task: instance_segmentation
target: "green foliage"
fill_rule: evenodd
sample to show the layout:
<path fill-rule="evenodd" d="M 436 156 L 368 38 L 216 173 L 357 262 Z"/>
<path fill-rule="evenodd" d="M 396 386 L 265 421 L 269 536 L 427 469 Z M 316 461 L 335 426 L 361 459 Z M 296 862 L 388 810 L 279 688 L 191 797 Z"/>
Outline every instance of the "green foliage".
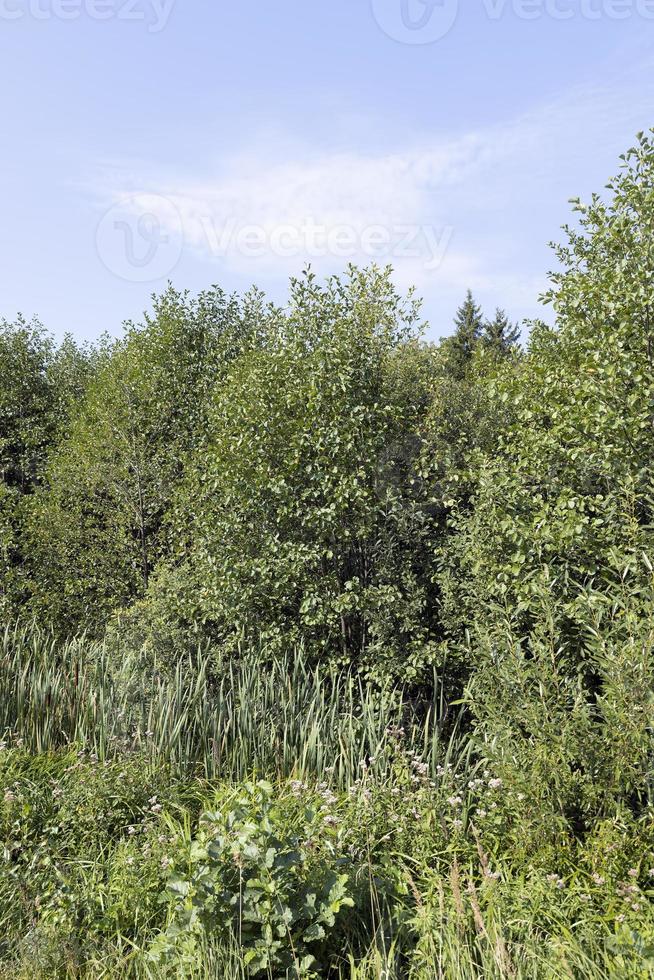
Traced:
<path fill-rule="evenodd" d="M 174 523 L 190 539 L 183 555 L 183 575 L 169 601 L 186 623 L 202 621 L 229 650 L 259 637 L 271 652 L 301 642 L 309 652 L 358 663 L 377 676 L 392 673 L 415 677 L 428 658 L 430 640 L 427 537 L 430 521 L 413 481 L 412 462 L 419 445 L 417 427 L 427 397 L 428 351 L 417 348 L 412 335 L 417 313 L 414 303 L 405 306 L 392 288 L 387 273 L 351 271 L 348 278 L 319 285 L 311 275 L 292 284 L 290 312 L 275 322 L 266 342 L 237 359 L 214 395 L 207 440 L 198 452 L 178 496 Z"/>
<path fill-rule="evenodd" d="M 504 310 L 487 322 L 470 293 L 457 315 L 455 335 L 434 346 L 421 342 L 416 301 L 397 295 L 388 271 L 353 269 L 320 285 L 310 272 L 292 284 L 288 308 L 268 307 L 258 293 L 230 300 L 215 288 L 195 299 L 168 289 L 144 324 L 91 352 L 53 343 L 36 323 L 0 327 L 0 615 L 37 614 L 40 626 L 7 625 L 0 647 L 0 835 L 2 841 L 0 977 L 319 976 L 342 979 L 649 977 L 654 957 L 654 654 L 654 139 L 642 133 L 604 199 L 573 203 L 579 220 L 560 247 L 547 296 L 557 323 L 535 323 L 525 352 Z"/>
<path fill-rule="evenodd" d="M 172 872 L 166 889 L 173 906 L 172 920 L 165 935 L 157 939 L 151 955 L 156 962 L 174 957 L 177 963 L 192 963 L 197 957 L 197 936 L 230 933 L 239 940 L 244 964 L 251 975 L 316 977 L 317 957 L 342 907 L 354 904 L 346 891 L 347 875 L 329 870 L 315 856 L 325 824 L 315 812 L 306 812 L 301 832 L 289 834 L 281 824 L 280 814 L 272 802 L 273 788 L 268 782 L 246 783 L 238 800 L 225 812 L 204 813 L 200 821 L 200 834 L 191 844 L 187 869 Z"/>
<path fill-rule="evenodd" d="M 649 333 L 652 259 L 646 229 L 653 219 L 650 205 L 654 152 L 645 137 L 641 145 L 628 156 L 623 173 L 613 184 L 614 197 L 607 205 L 594 197 L 592 205 L 580 209 L 581 231 L 569 231 L 570 244 L 557 250 L 565 271 L 553 275 L 553 288 L 549 295 L 559 318 L 556 332 L 540 326 L 532 334 L 528 358 L 497 381 L 494 397 L 513 408 L 513 422 L 502 434 L 498 457 L 486 461 L 479 476 L 474 529 L 481 545 L 474 561 L 477 588 L 500 596 L 519 615 L 528 610 L 530 591 L 540 569 L 549 568 L 562 615 L 574 618 L 573 602 L 577 588 L 594 580 L 607 595 L 617 588 L 626 567 L 642 584 L 651 574 L 641 555 L 650 550 L 653 366 Z"/>
<path fill-rule="evenodd" d="M 338 784 L 345 787 L 357 780 L 361 758 L 375 756 L 380 776 L 391 770 L 395 729 L 404 728 L 407 747 L 420 754 L 433 770 L 440 755 L 444 704 L 436 682 L 433 693 L 418 699 L 410 689 L 392 688 L 381 691 L 367 685 L 348 668 L 326 677 L 299 649 L 274 660 L 266 671 L 261 670 L 262 655 L 258 650 L 248 651 L 237 661 L 218 650 L 206 649 L 162 667 L 125 647 L 90 643 L 86 637 L 62 643 L 43 631 L 17 627 L 5 629 L 0 646 L 0 739 L 17 740 L 33 753 L 45 753 L 80 743 L 103 760 L 121 758 L 135 752 L 153 760 L 164 760 L 174 772 L 245 780 L 253 769 L 281 776 L 313 776 L 332 766 Z"/>
<path fill-rule="evenodd" d="M 605 977 L 646 976 L 651 966 L 654 822 L 612 818 L 600 822 L 584 843 L 566 833 L 552 846 L 535 838 L 513 847 L 512 827 L 518 840 L 520 800 L 493 773 L 482 770 L 465 745 L 430 780 L 417 757 L 404 752 L 398 732 L 393 775 L 382 779 L 370 759 L 347 794 L 329 785 L 329 771 L 318 785 L 298 782 L 201 785 L 197 780 L 175 781 L 166 766 L 136 758 L 106 764 L 81 753 L 34 755 L 10 747 L 0 751 L 0 841 L 2 845 L 0 975 L 41 977 L 270 976 L 413 977 L 568 977 Z"/>
<path fill-rule="evenodd" d="M 30 538 L 37 569 L 33 611 L 65 632 L 82 623 L 88 630 L 101 630 L 110 613 L 145 592 L 154 565 L 169 551 L 164 521 L 175 488 L 181 478 L 185 456 L 202 441 L 209 393 L 235 351 L 245 342 L 247 309 L 259 307 L 256 295 L 242 306 L 216 289 L 192 299 L 171 289 L 155 301 L 154 311 L 140 328 L 128 323 L 124 338 L 114 344 L 106 354 L 73 419 L 70 432 L 49 461 L 44 491 L 38 495 L 31 515 Z"/>
<path fill-rule="evenodd" d="M 28 596 L 30 550 L 24 541 L 27 499 L 39 486 L 49 453 L 65 431 L 69 415 L 75 402 L 81 395 L 92 370 L 93 358 L 91 352 L 80 348 L 68 336 L 58 347 L 37 321 L 27 322 L 20 317 L 15 323 L 0 322 L 0 614 L 8 616 L 15 612 Z"/>
<path fill-rule="evenodd" d="M 550 299 L 559 315 L 557 329 L 535 326 L 526 358 L 505 364 L 488 384 L 492 401 L 508 412 L 494 452 L 482 454 L 473 480 L 472 506 L 455 512 L 447 569 L 450 604 L 471 633 L 464 655 L 471 667 L 469 697 L 480 732 L 494 747 L 515 784 L 523 783 L 541 801 L 537 811 L 544 828 L 567 819 L 582 832 L 599 816 L 625 804 L 638 809 L 647 794 L 652 748 L 651 735 L 652 471 L 652 395 L 654 391 L 650 336 L 652 259 L 647 229 L 651 227 L 654 153 L 648 137 L 626 156 L 623 173 L 612 183 L 613 197 L 607 204 L 595 197 L 587 208 L 579 205 L 580 230 L 569 230 L 569 244 L 556 250 L 564 270 L 554 275 Z"/>
<path fill-rule="evenodd" d="M 471 290 L 468 290 L 465 300 L 456 313 L 454 334 L 446 340 L 444 347 L 447 355 L 447 365 L 448 371 L 453 378 L 460 380 L 464 378 L 482 337 L 484 329 L 484 320 L 481 308 L 474 300 Z"/>
<path fill-rule="evenodd" d="M 520 334 L 520 326 L 511 323 L 505 311 L 498 308 L 493 320 L 486 321 L 483 328 L 482 340 L 485 347 L 497 356 L 502 357 L 515 351 L 519 342 Z"/>

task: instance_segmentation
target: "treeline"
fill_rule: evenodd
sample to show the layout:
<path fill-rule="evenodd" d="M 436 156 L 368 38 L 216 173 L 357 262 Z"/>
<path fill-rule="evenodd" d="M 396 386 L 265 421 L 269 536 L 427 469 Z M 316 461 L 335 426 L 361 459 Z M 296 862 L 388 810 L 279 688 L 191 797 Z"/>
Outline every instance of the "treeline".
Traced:
<path fill-rule="evenodd" d="M 57 347 L 36 323 L 4 324 L 0 337 L 0 513 L 1 608 L 4 618 L 35 618 L 62 636 L 85 632 L 141 648 L 168 662 L 205 641 L 234 656 L 256 647 L 263 662 L 294 649 L 325 666 L 349 664 L 373 682 L 427 683 L 436 668 L 450 699 L 468 701 L 477 732 L 512 778 L 530 791 L 535 815 L 584 823 L 620 802 L 638 808 L 648 791 L 651 759 L 654 399 L 654 144 L 643 134 L 610 187 L 609 199 L 574 204 L 578 221 L 556 252 L 558 267 L 545 300 L 555 311 L 556 327 L 533 323 L 525 351 L 503 310 L 487 321 L 469 293 L 457 315 L 454 334 L 437 345 L 422 340 L 419 303 L 397 295 L 387 271 L 353 269 L 322 284 L 309 273 L 291 283 L 289 304 L 278 309 L 257 292 L 231 298 L 215 287 L 196 297 L 168 289 L 141 325 L 128 324 L 123 339 L 83 349 L 68 339 Z"/>
<path fill-rule="evenodd" d="M 519 364 L 518 331 L 501 311 L 488 323 L 470 293 L 457 314 L 455 334 L 438 346 L 422 342 L 418 302 L 395 293 L 389 271 L 353 269 L 321 286 L 310 272 L 291 284 L 291 306 L 285 311 L 266 304 L 260 294 L 229 298 L 216 287 L 195 298 L 168 288 L 142 325 L 128 325 L 123 339 L 85 348 L 68 338 L 58 348 L 38 323 L 4 323 L 0 336 L 3 379 L 3 612 L 6 618 L 28 614 L 65 637 L 83 630 L 100 637 L 109 629 L 128 630 L 149 645 L 160 637 L 214 640 L 231 650 L 259 641 L 270 655 L 301 643 L 313 657 L 350 662 L 375 675 L 420 678 L 445 636 L 438 559 L 448 538 L 452 504 L 448 487 L 474 447 L 488 440 L 468 415 L 471 393 L 502 366 Z"/>

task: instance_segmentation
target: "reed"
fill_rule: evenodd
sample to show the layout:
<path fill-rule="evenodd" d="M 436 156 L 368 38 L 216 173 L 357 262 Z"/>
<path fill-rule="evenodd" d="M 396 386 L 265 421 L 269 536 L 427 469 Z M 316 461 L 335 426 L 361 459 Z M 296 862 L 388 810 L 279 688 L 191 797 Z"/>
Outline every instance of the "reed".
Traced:
<path fill-rule="evenodd" d="M 328 675 L 307 660 L 302 651 L 292 651 L 262 668 L 260 657 L 246 653 L 237 661 L 209 648 L 182 659 L 171 672 L 159 671 L 156 664 L 144 671 L 134 654 L 109 652 L 106 646 L 82 637 L 62 643 L 35 627 L 14 624 L 5 627 L 0 644 L 0 732 L 5 741 L 22 744 L 28 751 L 39 754 L 74 744 L 103 759 L 131 752 L 170 766 L 177 774 L 240 780 L 256 772 L 277 776 L 320 777 L 329 769 L 335 783 L 346 788 L 360 776 L 360 761 L 374 756 L 378 777 L 385 778 L 392 764 L 394 731 L 403 728 L 405 745 L 435 770 L 447 749 L 442 737 L 442 692 L 435 676 L 432 700 L 415 703 L 404 688 L 376 689 L 346 669 Z"/>

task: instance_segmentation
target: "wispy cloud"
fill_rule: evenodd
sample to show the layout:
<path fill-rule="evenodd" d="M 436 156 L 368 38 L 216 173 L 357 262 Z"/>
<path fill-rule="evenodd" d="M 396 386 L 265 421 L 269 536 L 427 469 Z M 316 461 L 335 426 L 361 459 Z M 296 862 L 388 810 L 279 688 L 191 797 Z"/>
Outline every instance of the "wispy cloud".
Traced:
<path fill-rule="evenodd" d="M 224 161 L 215 179 L 199 179 L 191 173 L 172 177 L 120 165 L 109 168 L 97 188 L 105 206 L 124 211 L 128 220 L 152 214 L 165 236 L 178 238 L 181 246 L 218 265 L 221 271 L 256 278 L 287 277 L 307 262 L 323 273 L 341 268 L 347 261 L 393 263 L 400 286 L 415 284 L 422 293 L 454 296 L 469 285 L 494 301 L 531 312 L 544 281 L 545 268 L 535 269 L 524 252 L 530 247 L 542 260 L 542 236 L 566 218 L 564 198 L 582 189 L 573 182 L 597 147 L 617 154 L 637 129 L 648 125 L 652 84 L 643 87 L 637 71 L 619 85 L 582 87 L 505 123 L 446 138 L 424 140 L 403 152 L 376 155 L 359 151 L 313 154 L 308 146 L 290 159 L 285 146 L 268 143 L 264 151 Z M 540 199 L 551 201 L 560 189 L 562 211 L 556 217 L 544 212 Z"/>

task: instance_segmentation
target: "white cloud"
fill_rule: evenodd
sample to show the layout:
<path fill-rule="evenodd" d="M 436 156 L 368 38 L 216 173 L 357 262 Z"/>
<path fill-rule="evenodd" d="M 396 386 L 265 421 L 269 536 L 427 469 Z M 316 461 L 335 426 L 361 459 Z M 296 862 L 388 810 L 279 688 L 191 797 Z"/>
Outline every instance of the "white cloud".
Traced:
<path fill-rule="evenodd" d="M 135 218 L 141 213 L 154 211 L 164 230 L 181 231 L 185 248 L 220 267 L 221 273 L 245 275 L 251 280 L 288 277 L 309 261 L 321 274 L 338 270 L 349 261 L 393 263 L 400 286 L 414 285 L 427 297 L 438 295 L 449 305 L 469 286 L 481 293 L 489 305 L 501 304 L 529 316 L 535 312 L 536 297 L 544 285 L 543 244 L 567 217 L 565 198 L 585 189 L 574 183 L 590 174 L 600 150 L 603 181 L 615 167 L 613 162 L 635 131 L 647 124 L 652 86 L 636 73 L 621 86 L 580 88 L 507 123 L 450 138 L 425 141 L 400 153 L 376 154 L 361 152 L 312 154 L 308 147 L 289 158 L 283 147 L 267 144 L 263 151 L 223 162 L 221 173 L 211 180 L 199 180 L 191 174 L 171 179 L 110 167 L 103 188 L 105 205 L 128 206 Z M 552 199 L 560 200 L 561 212 L 552 215 Z"/>

